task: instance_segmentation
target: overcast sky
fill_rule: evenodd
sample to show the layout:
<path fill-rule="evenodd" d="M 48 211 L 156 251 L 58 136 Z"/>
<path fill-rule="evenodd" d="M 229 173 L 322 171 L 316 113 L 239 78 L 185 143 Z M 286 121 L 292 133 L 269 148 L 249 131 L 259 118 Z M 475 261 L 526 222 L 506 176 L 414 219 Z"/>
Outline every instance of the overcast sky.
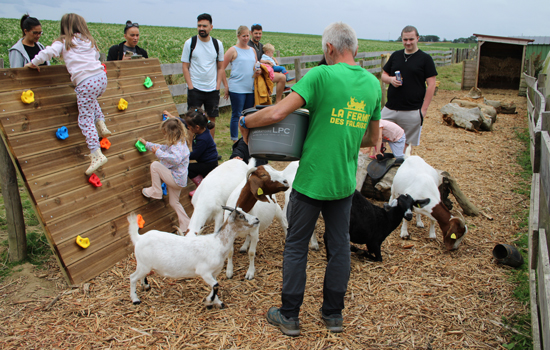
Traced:
<path fill-rule="evenodd" d="M 342 21 L 351 25 L 361 39 L 396 40 L 404 26 L 410 24 L 417 27 L 421 35 L 438 35 L 441 40 L 467 37 L 475 33 L 500 36 L 550 36 L 550 0 L 468 0 L 456 1 L 434 0 L 394 0 L 376 1 L 354 0 L 297 0 L 293 1 L 235 0 L 94 0 L 90 1 L 72 0 L 0 0 L 0 17 L 19 18 L 26 12 L 39 19 L 59 20 L 64 13 L 73 12 L 80 14 L 89 22 L 122 23 L 129 19 L 140 24 L 187 27 L 195 27 L 197 15 L 204 12 L 212 14 L 214 28 L 235 29 L 242 24 L 249 26 L 253 23 L 260 23 L 265 31 L 316 34 L 321 35 L 325 26 L 336 21 Z"/>

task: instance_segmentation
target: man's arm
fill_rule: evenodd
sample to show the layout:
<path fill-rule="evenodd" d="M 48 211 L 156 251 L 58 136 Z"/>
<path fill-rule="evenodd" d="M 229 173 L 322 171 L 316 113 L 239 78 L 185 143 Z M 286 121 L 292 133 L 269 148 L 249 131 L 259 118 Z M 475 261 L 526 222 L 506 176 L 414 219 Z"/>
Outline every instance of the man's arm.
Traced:
<path fill-rule="evenodd" d="M 194 89 L 193 88 L 189 70 L 190 63 L 186 62 L 182 62 L 182 68 L 184 77 L 186 82 L 188 86 L 188 90 Z"/>
<path fill-rule="evenodd" d="M 427 111 L 432 99 L 435 92 L 436 84 L 436 76 L 433 76 L 426 79 L 427 86 L 425 95 L 423 103 L 421 110 L 422 116 L 426 116 Z"/>
<path fill-rule="evenodd" d="M 379 136 L 380 125 L 379 124 L 379 120 L 375 120 L 377 121 L 370 121 L 366 131 L 363 137 L 360 148 L 361 147 L 372 147 L 376 145 L 377 145 L 378 140 Z"/>
<path fill-rule="evenodd" d="M 385 71 L 382 72 L 382 76 L 381 78 L 383 83 L 390 84 L 397 88 L 398 86 L 399 88 L 402 84 L 402 82 L 398 81 L 396 77 L 395 76 L 391 76 Z"/>
<path fill-rule="evenodd" d="M 271 107 L 267 107 L 247 116 L 246 115 L 245 123 L 247 128 L 255 128 L 270 125 L 278 122 L 284 119 L 291 113 L 305 104 L 305 100 L 296 92 L 291 92 L 287 97 Z M 243 137 L 243 139 L 248 145 L 248 136 L 249 130 L 242 127 L 239 122 L 239 128 Z"/>
<path fill-rule="evenodd" d="M 225 71 L 223 61 L 217 61 L 217 79 L 216 90 L 220 90 L 221 86 L 222 81 L 223 83 L 225 88 L 227 89 L 227 84 Z"/>

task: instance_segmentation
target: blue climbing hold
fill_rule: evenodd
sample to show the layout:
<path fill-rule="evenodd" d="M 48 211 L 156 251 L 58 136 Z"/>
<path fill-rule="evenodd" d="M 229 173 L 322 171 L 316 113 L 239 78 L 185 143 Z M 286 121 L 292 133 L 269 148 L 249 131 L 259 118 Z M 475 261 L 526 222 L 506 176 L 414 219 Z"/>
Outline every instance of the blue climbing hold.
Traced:
<path fill-rule="evenodd" d="M 167 195 L 167 187 L 165 183 L 162 183 L 161 188 L 162 186 L 163 195 L 167 196 L 165 195 Z"/>
<path fill-rule="evenodd" d="M 68 130 L 65 126 L 61 126 L 63 127 L 58 128 L 56 132 L 56 136 L 59 140 L 63 140 L 68 138 L 69 134 L 68 135 Z"/>

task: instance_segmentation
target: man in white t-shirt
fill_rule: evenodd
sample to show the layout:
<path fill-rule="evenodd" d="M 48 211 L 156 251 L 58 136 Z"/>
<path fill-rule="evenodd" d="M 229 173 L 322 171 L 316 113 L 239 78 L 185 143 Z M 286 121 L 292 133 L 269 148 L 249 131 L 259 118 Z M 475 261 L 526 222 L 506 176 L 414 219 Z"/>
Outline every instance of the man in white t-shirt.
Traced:
<path fill-rule="evenodd" d="M 212 17 L 208 14 L 204 13 L 197 17 L 198 36 L 194 36 L 185 42 L 181 59 L 183 67 L 183 74 L 188 86 L 188 94 L 187 101 L 188 109 L 195 108 L 199 108 L 204 104 L 204 109 L 210 120 L 214 122 L 219 113 L 220 86 L 223 80 L 224 86 L 228 86 L 223 66 L 224 52 L 222 42 L 210 36 L 210 32 L 213 28 L 212 23 Z M 215 127 L 209 130 L 214 139 Z"/>

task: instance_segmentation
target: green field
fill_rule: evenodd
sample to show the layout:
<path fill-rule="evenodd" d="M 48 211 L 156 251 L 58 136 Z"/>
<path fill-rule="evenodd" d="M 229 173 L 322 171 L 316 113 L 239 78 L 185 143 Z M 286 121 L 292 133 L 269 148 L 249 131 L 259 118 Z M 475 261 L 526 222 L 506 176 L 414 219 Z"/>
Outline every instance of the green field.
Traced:
<path fill-rule="evenodd" d="M 184 42 L 190 37 L 197 34 L 196 28 L 167 27 L 142 25 L 140 29 L 140 39 L 139 46 L 147 50 L 150 57 L 158 57 L 162 63 L 178 63 L 180 59 Z M 322 54 L 321 43 L 321 35 L 313 35 L 270 32 L 264 32 L 262 42 L 274 44 L 276 50 L 280 51 L 280 56 L 292 56 Z M 124 24 L 89 23 L 90 30 L 98 44 L 100 51 L 106 54 L 110 46 L 124 41 L 123 34 Z M 18 19 L 12 19 L 0 18 L 0 58 L 4 59 L 5 68 L 9 66 L 8 49 L 15 44 L 21 36 L 21 32 Z M 359 44 L 359 52 L 393 51 L 403 48 L 401 42 L 392 42 L 360 39 Z M 45 45 L 50 45 L 59 34 L 59 21 L 42 20 L 43 34 L 40 41 Z M 236 34 L 235 30 L 214 29 L 210 34 L 223 42 L 225 50 L 236 42 Z M 427 45 L 420 43 L 419 48 L 426 50 L 444 50 L 450 47 L 464 47 L 465 44 L 437 43 L 431 43 Z"/>

